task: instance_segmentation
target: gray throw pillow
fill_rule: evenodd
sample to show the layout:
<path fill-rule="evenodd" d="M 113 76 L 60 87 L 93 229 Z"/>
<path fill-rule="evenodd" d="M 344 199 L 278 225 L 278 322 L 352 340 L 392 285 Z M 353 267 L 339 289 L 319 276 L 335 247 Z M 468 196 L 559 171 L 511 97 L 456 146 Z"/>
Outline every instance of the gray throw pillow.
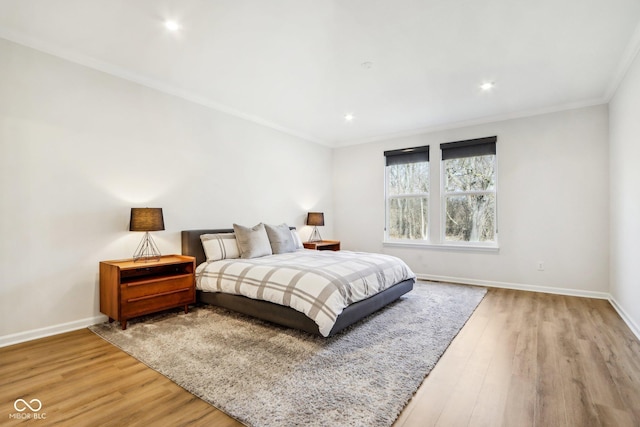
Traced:
<path fill-rule="evenodd" d="M 271 246 L 264 225 L 261 223 L 251 228 L 235 224 L 232 225 L 235 233 L 237 243 L 240 253 L 240 257 L 244 259 L 260 257 L 272 254 Z"/>
<path fill-rule="evenodd" d="M 284 223 L 280 225 L 272 226 L 265 223 L 265 227 L 273 254 L 278 254 L 296 251 L 295 243 L 291 232 L 287 224 Z"/>

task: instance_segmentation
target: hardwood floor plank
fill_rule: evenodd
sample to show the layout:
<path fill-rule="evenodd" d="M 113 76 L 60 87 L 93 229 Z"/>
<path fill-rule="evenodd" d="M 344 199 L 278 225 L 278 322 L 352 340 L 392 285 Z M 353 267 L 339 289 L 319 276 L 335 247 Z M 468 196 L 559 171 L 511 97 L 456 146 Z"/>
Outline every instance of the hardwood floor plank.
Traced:
<path fill-rule="evenodd" d="M 440 360 L 411 400 L 396 422 L 396 427 L 418 427 L 435 426 L 444 407 L 448 403 L 455 385 L 462 375 L 462 369 L 468 362 L 490 319 L 491 309 L 491 303 L 478 307 L 464 327 L 453 341 Z M 426 406 L 424 402 L 430 403 Z"/>
<path fill-rule="evenodd" d="M 456 426 L 620 426 L 640 426 L 640 343 L 607 301 L 492 288 L 396 421 L 395 427 Z M 47 419 L 37 421 L 39 426 L 61 425 L 114 426 L 196 426 L 237 427 L 241 424 L 87 330 L 80 330 L 0 349 L 0 415 L 3 425 L 26 425 L 22 420 L 8 419 L 16 399 L 41 399 Z"/>
<path fill-rule="evenodd" d="M 462 374 L 444 408 L 436 425 L 443 426 L 455 426 L 468 424 L 476 407 L 476 403 L 483 387 L 490 367 L 498 346 L 476 345 L 467 363 L 462 370 Z M 498 342 L 503 328 L 506 314 L 497 314 L 491 317 L 481 337 L 481 342 Z"/>
<path fill-rule="evenodd" d="M 497 323 L 496 328 L 502 328 L 499 338 L 495 341 L 490 362 L 471 416 L 472 424 L 476 426 L 493 426 L 496 412 L 503 412 L 508 398 L 509 386 L 511 382 L 515 349 L 517 345 L 518 332 L 512 327 L 513 323 L 509 321 L 507 312 L 499 316 L 503 317 L 501 325 Z"/>
<path fill-rule="evenodd" d="M 640 404 L 638 400 L 637 388 L 640 381 L 640 343 L 627 326 L 620 318 L 608 302 L 600 300 L 591 300 L 585 299 L 580 302 L 589 308 L 591 315 L 588 320 L 593 330 L 593 337 L 592 341 L 599 350 L 605 363 L 605 367 L 613 381 L 611 385 L 616 389 L 623 402 L 623 406 L 631 413 L 636 425 L 640 425 Z"/>
<path fill-rule="evenodd" d="M 511 367 L 511 375 L 507 389 L 507 396 L 503 411 L 503 419 L 501 425 L 506 427 L 513 426 L 533 426 L 535 409 L 536 393 L 536 383 L 537 367 L 536 363 L 538 314 L 538 294 L 523 292 L 515 292 L 516 297 L 513 303 L 512 321 L 512 329 L 515 334 L 515 345 Z"/>
<path fill-rule="evenodd" d="M 517 374 L 513 374 L 508 385 L 507 398 L 505 405 L 502 411 L 501 417 L 496 415 L 492 421 L 494 426 L 513 427 L 511 426 L 526 427 L 535 425 L 536 384 L 530 380 Z"/>
<path fill-rule="evenodd" d="M 562 377 L 558 362 L 558 356 L 555 345 L 558 340 L 557 326 L 548 320 L 541 322 L 539 329 L 537 358 L 536 362 L 539 369 L 536 381 L 536 400 L 534 420 L 536 425 L 544 426 L 549 425 L 563 426 L 567 425 L 564 396 L 562 385 Z"/>
<path fill-rule="evenodd" d="M 598 417 L 600 421 L 602 426 L 629 427 L 637 427 L 638 425 L 637 421 L 634 418 L 628 411 L 615 409 L 608 406 L 596 405 L 596 409 L 598 413 Z"/>
<path fill-rule="evenodd" d="M 595 405 L 616 409 L 624 409 L 626 405 L 617 387 L 611 387 L 615 382 L 596 343 L 590 340 L 580 339 L 578 343 L 585 365 L 584 369 L 585 373 L 583 379 Z"/>

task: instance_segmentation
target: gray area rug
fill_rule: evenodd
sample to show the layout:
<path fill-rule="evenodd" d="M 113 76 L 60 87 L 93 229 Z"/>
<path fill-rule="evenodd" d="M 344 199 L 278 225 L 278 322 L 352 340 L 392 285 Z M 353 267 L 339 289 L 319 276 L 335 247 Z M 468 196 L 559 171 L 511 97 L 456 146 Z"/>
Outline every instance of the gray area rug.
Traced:
<path fill-rule="evenodd" d="M 91 326 L 91 330 L 202 399 L 249 426 L 390 426 L 394 421 L 475 309 L 486 293 L 484 288 L 426 282 L 417 282 L 413 290 L 394 303 L 331 338 L 323 338 L 266 323 L 216 307 L 206 306 L 198 307 L 188 314 L 174 313 L 149 316 L 129 321 L 127 330 L 122 331 L 117 323 Z"/>

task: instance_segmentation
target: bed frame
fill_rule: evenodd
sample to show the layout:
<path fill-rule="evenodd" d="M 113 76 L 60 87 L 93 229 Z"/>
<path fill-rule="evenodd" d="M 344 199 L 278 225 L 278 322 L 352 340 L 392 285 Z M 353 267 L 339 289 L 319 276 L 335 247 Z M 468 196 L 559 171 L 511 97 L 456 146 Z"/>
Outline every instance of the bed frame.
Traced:
<path fill-rule="evenodd" d="M 284 326 L 308 332 L 312 334 L 321 335 L 316 323 L 302 313 L 288 307 L 261 300 L 256 300 L 238 295 L 197 291 L 197 301 L 222 307 L 270 322 Z M 409 279 L 396 284 L 375 295 L 346 307 L 338 317 L 329 335 L 331 336 L 394 301 L 404 294 L 412 290 L 415 280 Z M 186 230 L 181 232 L 182 244 L 182 254 L 196 257 L 196 266 L 207 260 L 199 237 L 204 234 L 231 233 L 234 229 L 201 229 L 199 230 Z"/>

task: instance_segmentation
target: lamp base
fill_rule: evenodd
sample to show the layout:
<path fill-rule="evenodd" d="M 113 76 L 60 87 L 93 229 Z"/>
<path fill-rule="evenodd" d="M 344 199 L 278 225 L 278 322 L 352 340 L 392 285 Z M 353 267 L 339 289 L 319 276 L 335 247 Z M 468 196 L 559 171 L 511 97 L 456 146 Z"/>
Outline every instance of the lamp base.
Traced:
<path fill-rule="evenodd" d="M 313 230 L 309 238 L 308 242 L 313 242 L 322 241 L 322 239 L 318 230 L 317 226 L 314 226 Z"/>
<path fill-rule="evenodd" d="M 160 261 L 161 257 L 160 251 L 151 237 L 150 232 L 146 232 L 142 240 L 138 246 L 133 256 L 133 262 L 143 262 Z"/>

